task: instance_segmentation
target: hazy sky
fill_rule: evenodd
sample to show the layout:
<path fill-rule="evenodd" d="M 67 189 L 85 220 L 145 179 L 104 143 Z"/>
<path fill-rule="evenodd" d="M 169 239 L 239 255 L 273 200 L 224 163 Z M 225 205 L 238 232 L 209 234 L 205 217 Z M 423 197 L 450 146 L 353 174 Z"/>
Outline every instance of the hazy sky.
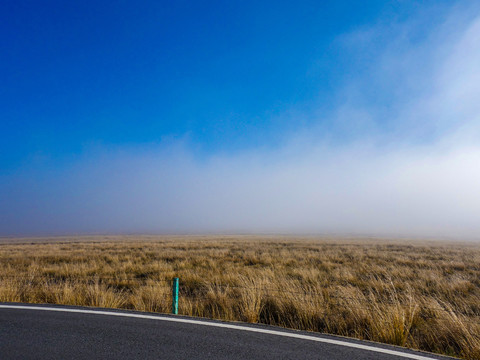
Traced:
<path fill-rule="evenodd" d="M 325 1 L 129 2 L 2 1 L 0 12 L 0 236 L 87 233 L 273 233 L 348 234 L 480 238 L 480 4 L 475 1 Z"/>

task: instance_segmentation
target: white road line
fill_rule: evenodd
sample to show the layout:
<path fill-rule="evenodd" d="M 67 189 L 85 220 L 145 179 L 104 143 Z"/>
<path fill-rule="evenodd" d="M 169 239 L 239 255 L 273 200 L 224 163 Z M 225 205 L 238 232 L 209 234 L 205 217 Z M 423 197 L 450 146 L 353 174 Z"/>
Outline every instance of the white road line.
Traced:
<path fill-rule="evenodd" d="M 6 305 L 0 304 L 0 308 L 9 309 L 31 310 L 48 311 L 89 314 L 113 316 L 145 319 L 183 323 L 223 328 L 253 332 L 287 337 L 313 341 L 354 348 L 397 356 L 410 359 L 423 360 L 431 360 L 436 358 L 422 356 L 414 354 L 405 353 L 398 351 L 381 348 L 350 342 L 299 334 L 244 326 L 231 324 L 188 319 L 172 317 L 167 317 L 159 315 L 148 315 L 132 313 L 125 313 L 121 312 L 80 309 L 49 307 L 32 306 L 10 305 Z"/>

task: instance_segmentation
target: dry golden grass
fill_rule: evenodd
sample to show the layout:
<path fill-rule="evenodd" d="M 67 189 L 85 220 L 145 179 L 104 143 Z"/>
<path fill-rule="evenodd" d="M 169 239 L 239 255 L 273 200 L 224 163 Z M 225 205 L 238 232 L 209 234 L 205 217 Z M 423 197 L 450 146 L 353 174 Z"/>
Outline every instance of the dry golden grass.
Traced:
<path fill-rule="evenodd" d="M 101 237 L 38 239 L 0 239 L 0 301 L 66 304 L 133 309 L 158 312 L 171 312 L 171 279 L 179 276 L 181 284 L 179 314 L 230 320 L 256 322 L 341 335 L 382 342 L 471 359 L 480 359 L 480 244 L 374 240 L 235 236 L 216 237 Z"/>

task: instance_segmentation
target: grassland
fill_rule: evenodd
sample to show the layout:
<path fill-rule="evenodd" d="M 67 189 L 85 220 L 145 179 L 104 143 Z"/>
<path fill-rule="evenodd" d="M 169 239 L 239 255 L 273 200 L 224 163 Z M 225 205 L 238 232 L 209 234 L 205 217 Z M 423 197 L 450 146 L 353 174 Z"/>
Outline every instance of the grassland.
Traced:
<path fill-rule="evenodd" d="M 171 312 L 171 279 L 179 276 L 181 284 L 179 314 L 254 322 L 355 337 L 471 359 L 480 359 L 480 244 L 356 239 L 330 239 L 240 236 L 239 237 L 102 237 L 35 239 L 0 239 L 0 301 L 65 304 L 121 308 L 160 312 Z"/>

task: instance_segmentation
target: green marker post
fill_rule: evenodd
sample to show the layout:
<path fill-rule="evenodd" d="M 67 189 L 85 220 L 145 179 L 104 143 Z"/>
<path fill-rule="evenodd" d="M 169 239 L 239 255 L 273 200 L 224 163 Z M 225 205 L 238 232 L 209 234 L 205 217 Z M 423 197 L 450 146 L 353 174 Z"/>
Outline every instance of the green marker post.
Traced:
<path fill-rule="evenodd" d="M 172 294 L 172 314 L 178 315 L 178 304 L 179 284 L 179 278 L 175 278 L 173 279 Z"/>

